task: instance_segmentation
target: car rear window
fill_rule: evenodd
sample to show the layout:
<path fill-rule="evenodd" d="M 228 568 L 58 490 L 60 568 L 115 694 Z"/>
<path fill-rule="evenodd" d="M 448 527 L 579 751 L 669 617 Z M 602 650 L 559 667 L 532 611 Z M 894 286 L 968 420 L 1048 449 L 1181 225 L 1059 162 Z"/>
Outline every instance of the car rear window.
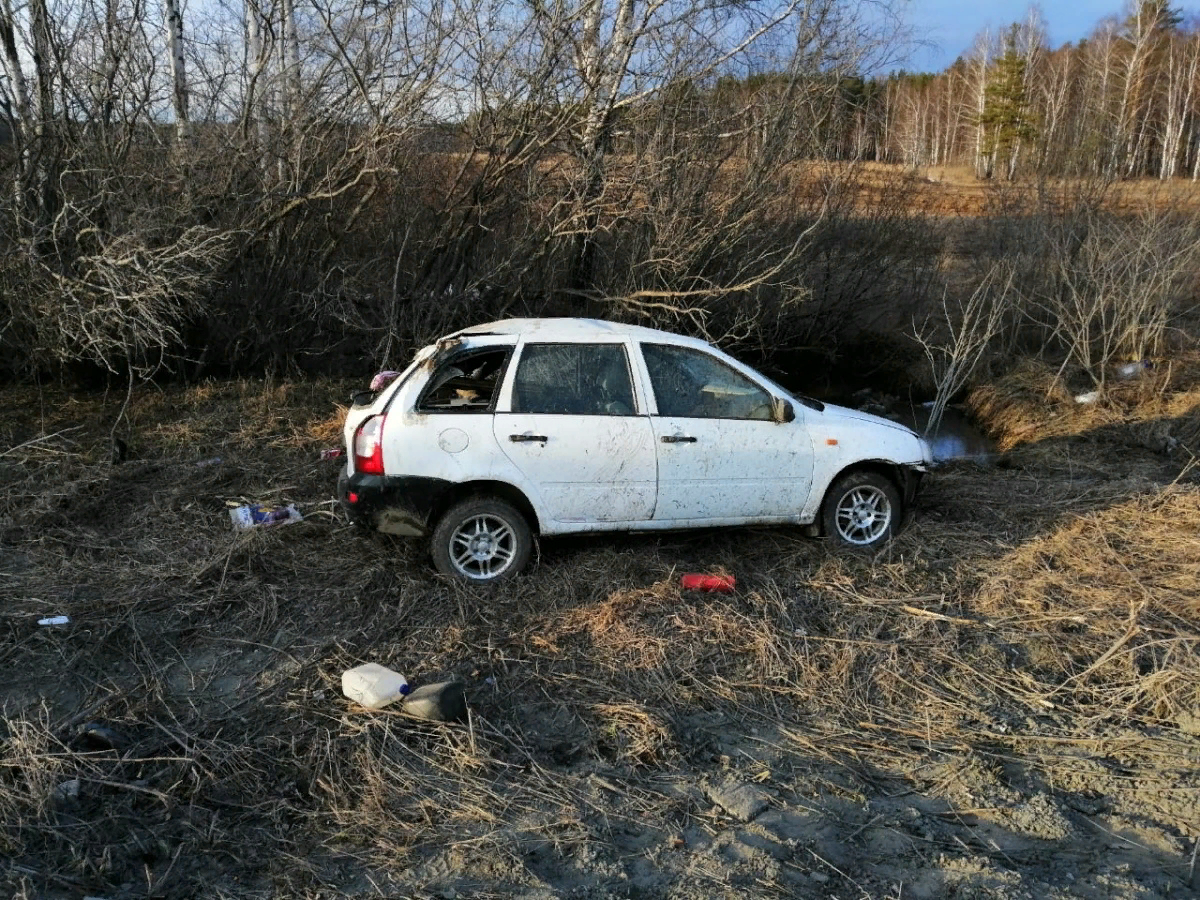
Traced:
<path fill-rule="evenodd" d="M 463 353 L 446 360 L 433 373 L 418 402 L 417 409 L 422 412 L 486 412 L 493 409 L 511 349 L 506 347 Z"/>

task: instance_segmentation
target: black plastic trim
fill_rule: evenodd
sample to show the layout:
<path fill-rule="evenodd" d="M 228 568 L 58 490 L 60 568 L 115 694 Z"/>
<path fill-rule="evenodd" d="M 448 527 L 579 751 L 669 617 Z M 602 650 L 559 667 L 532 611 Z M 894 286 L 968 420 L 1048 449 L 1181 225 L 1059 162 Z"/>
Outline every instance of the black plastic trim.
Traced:
<path fill-rule="evenodd" d="M 338 499 L 354 523 L 364 527 L 387 531 L 388 527 L 380 528 L 384 515 L 393 520 L 398 517 L 415 530 L 426 532 L 432 527 L 432 518 L 446 496 L 456 485 L 452 482 L 441 479 L 417 476 L 386 476 L 358 473 L 349 476 L 344 468 L 338 480 Z M 349 495 L 353 492 L 357 498 L 352 502 Z"/>

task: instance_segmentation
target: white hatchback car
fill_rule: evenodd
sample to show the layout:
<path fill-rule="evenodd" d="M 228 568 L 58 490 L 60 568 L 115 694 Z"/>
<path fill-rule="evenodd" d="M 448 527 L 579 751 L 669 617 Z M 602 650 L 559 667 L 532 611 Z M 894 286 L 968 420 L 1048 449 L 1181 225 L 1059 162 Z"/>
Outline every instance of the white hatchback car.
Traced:
<path fill-rule="evenodd" d="M 535 534 L 683 529 L 752 524 L 801 524 L 850 546 L 872 548 L 890 539 L 932 461 L 929 445 L 908 428 L 879 417 L 794 396 L 772 381 L 705 342 L 656 330 L 602 321 L 566 318 L 509 320 L 463 329 L 418 352 L 410 366 L 381 391 L 357 394 L 344 426 L 348 462 L 339 482 L 339 497 L 355 522 L 388 533 L 432 537 L 432 557 L 439 572 L 482 582 L 513 575 L 528 564 Z"/>

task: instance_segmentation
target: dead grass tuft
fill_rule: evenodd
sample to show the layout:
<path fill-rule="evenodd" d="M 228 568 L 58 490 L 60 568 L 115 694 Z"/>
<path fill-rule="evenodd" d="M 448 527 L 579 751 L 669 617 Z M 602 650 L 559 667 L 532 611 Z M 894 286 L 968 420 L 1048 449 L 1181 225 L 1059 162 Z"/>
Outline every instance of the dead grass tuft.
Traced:
<path fill-rule="evenodd" d="M 1178 484 L 1072 520 L 1052 533 L 1028 542 L 992 565 L 972 605 L 1005 635 L 1024 637 L 1033 681 L 1025 686 L 1049 702 L 1060 697 L 1095 716 L 1170 723 L 1200 700 L 1200 564 L 1196 559 L 1196 521 L 1200 521 L 1200 489 Z"/>
<path fill-rule="evenodd" d="M 991 383 L 980 385 L 971 391 L 966 401 L 968 411 L 1003 452 L 1042 433 L 1051 422 L 1064 416 L 1070 409 L 1072 398 L 1055 370 L 1047 364 L 1034 360 L 1027 360 L 1020 363 L 1014 371 Z"/>

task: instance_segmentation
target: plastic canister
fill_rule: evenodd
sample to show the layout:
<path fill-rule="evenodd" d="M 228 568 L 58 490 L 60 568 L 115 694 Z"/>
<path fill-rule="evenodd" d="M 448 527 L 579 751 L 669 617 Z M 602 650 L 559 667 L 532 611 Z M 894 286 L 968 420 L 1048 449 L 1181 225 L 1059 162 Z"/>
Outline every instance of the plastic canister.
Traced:
<path fill-rule="evenodd" d="M 712 592 L 729 593 L 735 589 L 736 583 L 734 576 L 726 575 L 693 574 L 682 575 L 680 581 L 681 588 L 688 590 L 696 590 Z"/>
<path fill-rule="evenodd" d="M 379 709 L 404 697 L 411 689 L 406 679 L 401 674 L 375 663 L 367 663 L 342 672 L 342 692 L 348 698 L 369 709 Z"/>

